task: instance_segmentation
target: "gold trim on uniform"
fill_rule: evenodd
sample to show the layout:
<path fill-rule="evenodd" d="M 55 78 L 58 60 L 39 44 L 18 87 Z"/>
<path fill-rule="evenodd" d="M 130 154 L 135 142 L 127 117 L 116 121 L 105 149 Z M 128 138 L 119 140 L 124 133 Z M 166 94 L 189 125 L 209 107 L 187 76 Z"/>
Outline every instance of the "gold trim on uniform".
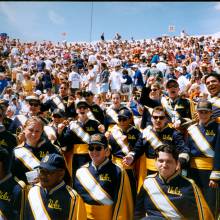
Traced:
<path fill-rule="evenodd" d="M 209 158 L 203 157 L 195 157 L 191 158 L 190 164 L 191 168 L 199 169 L 204 170 L 212 170 L 213 168 L 213 158 L 207 157 Z"/>

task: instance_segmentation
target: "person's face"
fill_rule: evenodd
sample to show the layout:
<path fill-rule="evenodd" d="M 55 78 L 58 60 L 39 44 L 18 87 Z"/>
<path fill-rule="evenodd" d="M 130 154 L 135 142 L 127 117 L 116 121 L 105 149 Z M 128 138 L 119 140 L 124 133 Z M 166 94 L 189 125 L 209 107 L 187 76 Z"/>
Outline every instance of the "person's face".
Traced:
<path fill-rule="evenodd" d="M 68 93 L 68 89 L 66 85 L 61 84 L 60 88 L 59 89 L 59 94 L 62 96 L 66 96 Z"/>
<path fill-rule="evenodd" d="M 32 146 L 35 146 L 39 140 L 43 131 L 42 125 L 38 122 L 33 122 L 26 126 L 24 130 L 24 131 L 26 142 Z"/>
<path fill-rule="evenodd" d="M 197 111 L 198 113 L 199 121 L 204 124 L 208 123 L 210 121 L 212 113 L 212 111 L 203 110 L 199 110 Z"/>
<path fill-rule="evenodd" d="M 85 98 L 86 102 L 90 103 L 94 102 L 93 101 L 94 96 L 92 95 L 86 95 Z"/>
<path fill-rule="evenodd" d="M 205 84 L 206 82 L 206 86 L 211 96 L 213 96 L 217 95 L 220 91 L 220 83 L 217 78 L 216 78 L 212 76 L 211 76 L 207 78 Z"/>
<path fill-rule="evenodd" d="M 163 129 L 166 125 L 167 121 L 167 119 L 164 112 L 162 111 L 154 111 L 151 118 L 153 126 L 155 130 L 159 130 Z"/>
<path fill-rule="evenodd" d="M 90 145 L 89 148 L 89 153 L 90 157 L 95 165 L 98 166 L 102 163 L 103 163 L 106 157 L 106 151 L 108 150 L 104 149 L 104 146 L 96 144 L 92 145 Z"/>
<path fill-rule="evenodd" d="M 179 93 L 179 87 L 177 83 L 173 82 L 172 82 L 168 84 L 166 90 L 167 88 L 168 96 L 172 99 L 173 99 L 177 97 Z"/>
<path fill-rule="evenodd" d="M 125 131 L 130 127 L 131 119 L 130 118 L 120 117 L 118 119 L 118 124 L 120 128 L 124 131 Z"/>
<path fill-rule="evenodd" d="M 83 116 L 87 114 L 89 110 L 88 109 L 88 108 L 81 106 L 82 107 L 78 107 L 76 110 L 76 112 L 79 116 Z"/>
<path fill-rule="evenodd" d="M 154 98 L 155 99 L 159 98 L 160 96 L 160 89 L 156 86 L 152 85 L 151 88 L 150 97 Z"/>
<path fill-rule="evenodd" d="M 112 101 L 114 105 L 120 105 L 121 99 L 120 100 L 120 95 L 118 94 L 113 94 L 112 97 Z"/>
<path fill-rule="evenodd" d="M 29 110 L 32 115 L 37 115 L 35 114 L 39 113 L 40 109 L 40 104 L 37 102 L 30 101 L 29 104 Z"/>
<path fill-rule="evenodd" d="M 39 173 L 39 177 L 40 181 L 42 187 L 47 189 L 48 190 L 49 190 L 53 188 L 61 182 L 64 176 L 65 172 L 63 169 L 59 169 L 51 171 L 50 171 L 46 169 L 40 169 Z"/>
<path fill-rule="evenodd" d="M 57 124 L 62 123 L 64 119 L 62 119 L 64 118 L 59 115 L 54 114 L 52 117 L 54 123 Z"/>
<path fill-rule="evenodd" d="M 156 166 L 159 173 L 162 178 L 167 179 L 173 175 L 175 175 L 174 174 L 178 168 L 178 162 L 173 158 L 172 154 L 164 152 L 159 152 L 159 155 L 157 159 L 156 160 Z"/>

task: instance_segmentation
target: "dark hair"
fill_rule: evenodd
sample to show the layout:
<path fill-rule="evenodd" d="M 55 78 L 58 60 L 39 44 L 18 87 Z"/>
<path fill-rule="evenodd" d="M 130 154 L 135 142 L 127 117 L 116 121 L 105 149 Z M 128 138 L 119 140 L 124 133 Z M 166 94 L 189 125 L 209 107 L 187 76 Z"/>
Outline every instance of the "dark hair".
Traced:
<path fill-rule="evenodd" d="M 165 115 L 167 116 L 166 110 L 162 107 L 164 106 L 158 106 L 154 107 L 151 115 L 153 115 L 153 113 L 157 111 L 164 112 Z"/>
<path fill-rule="evenodd" d="M 220 75 L 217 73 L 213 73 L 215 72 L 211 73 L 205 76 L 205 84 L 207 79 L 207 78 L 212 77 L 216 78 L 220 83 Z"/>
<path fill-rule="evenodd" d="M 159 152 L 163 152 L 171 154 L 175 160 L 176 161 L 178 161 L 178 158 L 179 154 L 175 147 L 176 146 L 171 145 L 163 144 L 165 145 L 160 145 L 155 151 L 155 155 L 157 159 L 159 156 Z"/>

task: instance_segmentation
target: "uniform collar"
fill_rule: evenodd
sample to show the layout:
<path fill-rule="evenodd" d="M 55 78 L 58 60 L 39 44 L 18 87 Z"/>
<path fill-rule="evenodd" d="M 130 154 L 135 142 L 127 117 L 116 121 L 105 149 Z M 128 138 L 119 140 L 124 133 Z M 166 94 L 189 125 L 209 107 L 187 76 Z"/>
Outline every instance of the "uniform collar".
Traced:
<path fill-rule="evenodd" d="M 161 179 L 163 183 L 167 183 L 168 184 L 169 183 L 180 174 L 180 172 L 178 169 L 174 174 L 165 180 L 162 176 L 158 173 L 159 178 Z"/>
<path fill-rule="evenodd" d="M 60 183 L 49 191 L 48 192 L 45 188 L 46 193 L 47 191 L 49 195 L 53 194 L 54 192 L 58 190 L 65 185 L 65 182 L 63 181 Z"/>
<path fill-rule="evenodd" d="M 5 182 L 10 178 L 12 177 L 12 174 L 10 173 L 8 174 L 1 180 L 0 179 L 0 184 L 4 183 Z"/>
<path fill-rule="evenodd" d="M 98 171 L 99 170 L 109 162 L 109 160 L 110 159 L 106 158 L 103 163 L 101 163 L 98 167 L 94 165 L 93 161 L 92 163 L 91 163 L 95 170 Z"/>

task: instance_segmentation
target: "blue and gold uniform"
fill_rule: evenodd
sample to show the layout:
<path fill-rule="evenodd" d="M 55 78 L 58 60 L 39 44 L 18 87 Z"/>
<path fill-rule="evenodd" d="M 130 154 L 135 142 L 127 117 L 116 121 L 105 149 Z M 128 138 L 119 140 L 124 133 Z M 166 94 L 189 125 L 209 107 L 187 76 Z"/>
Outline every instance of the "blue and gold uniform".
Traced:
<path fill-rule="evenodd" d="M 75 183 L 75 187 L 76 191 L 80 194 L 84 201 L 86 207 L 87 215 L 87 219 L 92 220 L 113 220 L 124 219 L 129 220 L 133 219 L 133 204 L 131 196 L 131 191 L 128 177 L 125 171 L 121 168 L 113 163 L 107 158 L 98 168 L 90 162 L 77 170 L 76 174 Z"/>
<path fill-rule="evenodd" d="M 189 136 L 188 134 L 187 144 L 190 150 L 190 157 L 191 155 L 190 163 L 190 167 L 189 174 L 191 178 L 195 180 L 195 181 L 201 189 L 212 211 L 214 212 L 216 205 L 216 194 L 215 189 L 209 188 L 209 181 L 212 180 L 219 182 L 220 178 L 220 124 L 212 120 L 207 125 L 199 124 L 191 125 L 188 129 Z"/>
<path fill-rule="evenodd" d="M 214 220 L 213 216 L 200 190 L 194 182 L 193 180 L 183 177 L 178 172 L 165 181 L 160 175 L 156 173 L 148 176 L 145 180 L 143 185 L 138 196 L 136 205 L 135 214 L 135 220 L 139 220 L 146 216 L 151 217 L 157 217 L 163 219 L 173 219 L 204 220 L 208 219 L 210 220 Z"/>
<path fill-rule="evenodd" d="M 94 103 L 91 105 L 88 104 L 88 106 L 91 112 L 93 117 L 94 117 L 94 121 L 95 120 L 97 120 L 102 124 L 104 124 L 105 116 L 104 117 L 104 112 L 99 105 L 98 105 Z M 87 116 L 91 119 L 93 119 L 93 118 L 90 118 L 89 115 Z"/>
<path fill-rule="evenodd" d="M 45 189 L 39 184 L 37 184 L 31 188 L 28 194 L 28 198 L 27 205 L 25 211 L 25 220 L 47 219 L 60 220 L 86 220 L 86 213 L 85 208 L 83 202 L 81 198 L 70 186 L 66 185 L 64 181 L 63 181 L 49 191 Z"/>
<path fill-rule="evenodd" d="M 135 152 L 134 156 L 136 160 L 143 152 L 145 152 L 146 158 L 146 168 L 149 174 L 156 171 L 155 162 L 155 149 L 161 145 L 166 144 L 174 146 L 178 151 L 180 153 L 179 158 L 184 158 L 187 162 L 189 159 L 189 150 L 186 144 L 185 143 L 182 133 L 173 128 L 168 125 L 160 131 L 155 131 L 150 124 L 149 126 L 144 129 L 142 135 L 138 140 L 134 148 Z"/>
<path fill-rule="evenodd" d="M 18 220 L 23 220 L 25 199 L 25 186 L 26 186 L 24 182 L 19 180 L 15 177 L 13 177 L 11 173 L 9 173 L 1 180 L 0 181 L 0 219 L 6 219 L 11 220 L 9 219 Z"/>
<path fill-rule="evenodd" d="M 109 139 L 109 143 L 111 150 L 112 157 L 112 161 L 120 166 L 122 166 L 127 172 L 130 182 L 134 201 L 135 201 L 136 195 L 137 181 L 139 180 L 140 168 L 137 163 L 136 165 L 135 163 L 128 167 L 128 166 L 124 167 L 122 163 L 123 157 L 124 157 L 130 153 L 128 152 L 134 151 L 134 147 L 138 139 L 141 135 L 141 132 L 133 126 L 129 127 L 127 131 L 123 131 L 118 125 L 114 125 L 110 136 Z"/>
<path fill-rule="evenodd" d="M 36 167 L 39 166 L 40 160 L 48 154 L 52 153 L 56 153 L 59 154 L 59 149 L 54 145 L 50 142 L 44 138 L 39 142 L 37 147 L 33 147 L 29 146 L 26 142 L 18 146 L 14 149 L 14 156 L 12 164 L 12 173 L 21 180 L 27 182 L 26 178 L 25 173 L 31 171 Z"/>
<path fill-rule="evenodd" d="M 66 152 L 64 154 L 66 158 L 68 165 L 69 172 L 73 175 L 74 178 L 75 174 L 75 173 L 78 168 L 86 163 L 91 160 L 88 154 L 88 146 L 90 135 L 97 133 L 100 133 L 97 127 L 101 124 L 99 122 L 94 120 L 89 119 L 83 124 L 79 121 L 72 121 L 69 126 L 59 138 L 60 145 L 63 147 L 66 146 L 67 148 Z"/>

